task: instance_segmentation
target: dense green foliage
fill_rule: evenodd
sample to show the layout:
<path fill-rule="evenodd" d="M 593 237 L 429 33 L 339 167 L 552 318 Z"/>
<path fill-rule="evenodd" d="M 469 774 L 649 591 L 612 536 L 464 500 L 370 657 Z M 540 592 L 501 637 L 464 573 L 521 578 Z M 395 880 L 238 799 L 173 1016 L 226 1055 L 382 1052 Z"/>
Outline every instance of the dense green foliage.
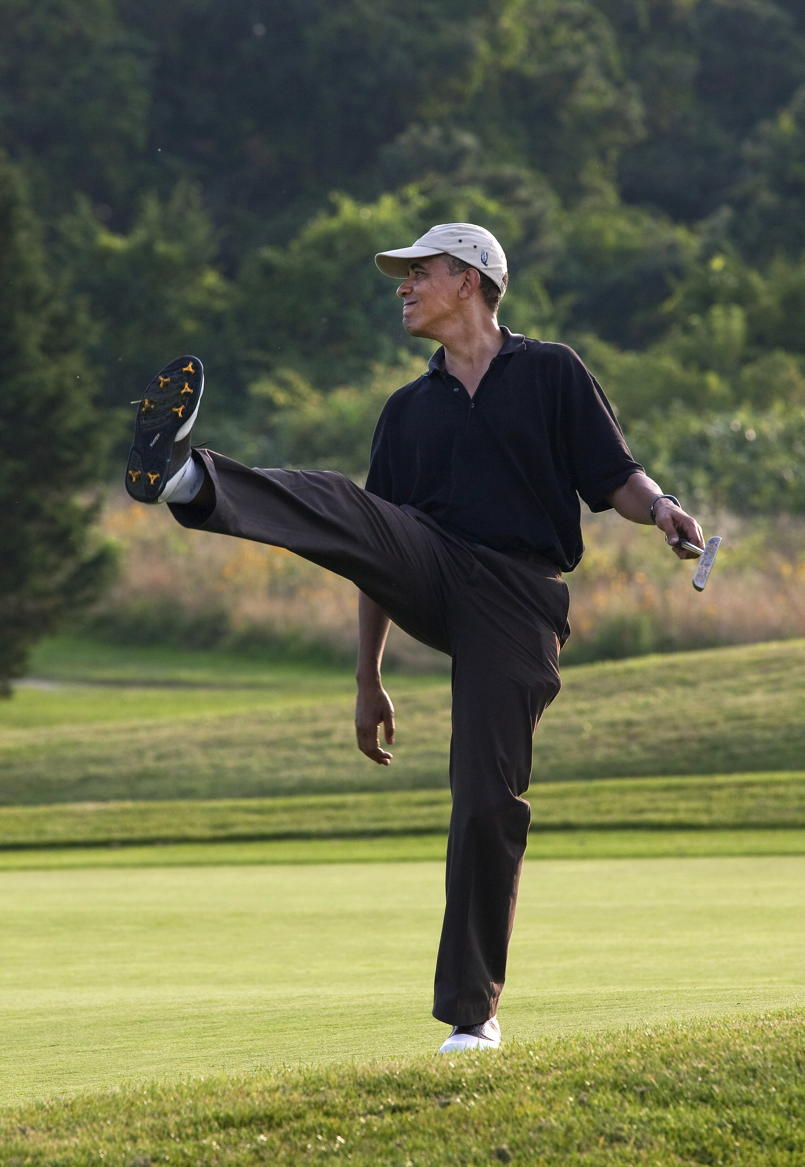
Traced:
<path fill-rule="evenodd" d="M 293 0 L 261 9 L 248 0 L 136 0 L 0 0 L 0 145 L 26 183 L 26 221 L 45 238 L 51 271 L 59 272 L 49 317 L 85 321 L 59 330 L 61 345 L 98 377 L 85 379 L 74 417 L 85 411 L 95 382 L 118 453 L 127 441 L 126 406 L 146 377 L 176 352 L 197 350 L 215 382 L 199 437 L 250 461 L 335 466 L 360 477 L 379 401 L 420 367 L 427 346 L 403 337 L 393 290 L 371 264 L 373 250 L 405 243 L 436 220 L 481 220 L 501 236 L 510 257 L 512 283 L 500 319 L 516 329 L 575 344 L 621 411 L 636 454 L 665 485 L 686 498 L 758 513 L 803 510 L 805 487 L 798 469 L 805 447 L 805 224 L 805 13 L 797 0 L 415 0 L 403 9 L 387 0 Z M 5 277 L 0 330 L 13 336 L 18 325 L 13 273 Z M 33 374 L 28 398 L 50 418 L 48 382 Z M 18 391 L 5 365 L 6 396 Z M 31 446 L 16 436 L 23 465 Z"/>
<path fill-rule="evenodd" d="M 801 452 L 805 385 L 801 316 L 805 287 L 801 206 L 805 183 L 805 18 L 796 0 L 494 0 L 417 0 L 415 7 L 347 0 L 337 5 L 298 0 L 260 12 L 248 1 L 180 0 L 168 6 L 123 0 L 50 0 L 44 5 L 0 0 L 5 35 L 0 50 L 0 141 L 29 176 L 35 203 L 72 288 L 87 298 L 95 325 L 85 340 L 102 374 L 104 399 L 115 406 L 172 351 L 199 346 L 227 392 L 211 425 L 216 437 L 240 437 L 270 426 L 278 411 L 310 410 L 311 393 L 399 380 L 393 367 L 412 346 L 401 335 L 392 292 L 368 259 L 375 248 L 403 242 L 435 220 L 481 219 L 499 233 L 511 255 L 512 283 L 503 318 L 517 328 L 571 340 L 604 376 L 628 423 L 647 418 L 668 440 L 636 441 L 684 485 L 701 476 L 683 450 L 689 435 L 695 446 L 703 414 L 728 427 L 737 411 L 785 409 L 793 424 L 775 429 L 775 457 L 790 466 Z M 758 507 L 802 507 L 802 486 L 782 466 Z M 355 474 L 364 466 L 371 416 L 338 457 Z M 304 460 L 309 450 L 283 438 L 293 420 L 268 447 L 276 459 Z M 709 484 L 733 473 L 718 463 L 704 472 Z"/>

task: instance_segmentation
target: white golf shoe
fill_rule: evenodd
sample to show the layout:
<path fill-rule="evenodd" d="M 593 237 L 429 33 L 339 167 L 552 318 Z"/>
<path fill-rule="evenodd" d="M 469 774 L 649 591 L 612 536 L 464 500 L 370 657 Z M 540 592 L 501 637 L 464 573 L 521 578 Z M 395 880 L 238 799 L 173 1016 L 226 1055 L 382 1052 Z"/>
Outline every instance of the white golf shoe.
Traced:
<path fill-rule="evenodd" d="M 494 1017 L 481 1024 L 470 1026 L 455 1026 L 448 1037 L 439 1049 L 438 1053 L 453 1053 L 471 1049 L 495 1049 L 501 1045 L 501 1031 L 498 1019 Z"/>

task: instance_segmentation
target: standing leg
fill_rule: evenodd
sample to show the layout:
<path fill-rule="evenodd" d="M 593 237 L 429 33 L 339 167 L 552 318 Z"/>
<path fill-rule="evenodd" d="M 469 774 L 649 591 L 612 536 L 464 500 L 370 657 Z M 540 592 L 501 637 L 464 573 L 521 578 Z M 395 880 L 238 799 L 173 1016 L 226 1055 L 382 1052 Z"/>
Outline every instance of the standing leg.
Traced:
<path fill-rule="evenodd" d="M 495 1015 L 503 982 L 530 819 L 530 804 L 522 797 L 530 780 L 533 733 L 542 714 L 559 689 L 557 660 L 566 614 L 566 599 L 557 591 L 552 622 L 533 611 L 518 631 L 510 624 L 512 637 L 490 633 L 489 619 L 506 609 L 507 598 L 516 615 L 523 616 L 510 589 L 497 587 L 499 580 L 485 582 L 477 596 L 487 590 L 487 602 L 472 604 L 459 617 L 453 667 L 453 731 L 450 770 L 453 803 L 448 844 L 445 912 L 435 980 L 434 1016 L 450 1025 L 475 1026 Z M 550 604 L 557 579 L 545 580 L 533 578 L 531 594 L 547 590 Z M 488 594 L 489 586 L 495 589 L 494 600 Z"/>

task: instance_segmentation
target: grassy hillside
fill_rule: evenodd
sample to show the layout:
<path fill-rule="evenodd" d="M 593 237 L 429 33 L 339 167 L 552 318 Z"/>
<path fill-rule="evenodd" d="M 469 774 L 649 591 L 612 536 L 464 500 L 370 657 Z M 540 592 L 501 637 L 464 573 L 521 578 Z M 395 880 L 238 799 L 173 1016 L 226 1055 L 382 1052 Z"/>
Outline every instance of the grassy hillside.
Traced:
<path fill-rule="evenodd" d="M 87 666 L 86 683 L 62 681 L 52 687 L 23 688 L 0 708 L 0 797 L 6 805 L 76 802 L 205 799 L 444 789 L 449 731 L 449 683 L 441 676 L 386 678 L 398 711 L 398 737 L 393 768 L 383 771 L 359 755 L 353 742 L 353 683 L 348 673 L 319 668 L 275 665 L 186 655 L 122 651 L 106 654 L 105 665 Z M 740 774 L 801 770 L 805 749 L 805 640 L 649 657 L 565 669 L 564 687 L 537 733 L 534 782 L 699 774 Z M 38 660 L 40 677 L 48 679 L 47 655 Z M 65 674 L 63 653 L 54 670 L 55 679 Z"/>

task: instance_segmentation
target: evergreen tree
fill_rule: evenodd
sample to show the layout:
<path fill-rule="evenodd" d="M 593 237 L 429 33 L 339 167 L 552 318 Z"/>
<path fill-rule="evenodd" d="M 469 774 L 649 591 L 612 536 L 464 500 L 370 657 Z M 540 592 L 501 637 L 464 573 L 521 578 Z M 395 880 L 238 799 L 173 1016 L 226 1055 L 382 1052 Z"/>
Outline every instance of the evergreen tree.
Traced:
<path fill-rule="evenodd" d="M 217 246 L 215 233 L 196 187 L 180 180 L 166 199 L 148 191 L 141 201 L 128 232 L 113 232 L 97 218 L 88 200 L 80 197 L 73 212 L 63 217 L 54 236 L 54 254 L 67 273 L 70 291 L 87 303 L 95 328 L 86 348 L 102 382 L 103 403 L 115 408 L 126 405 L 132 394 L 120 393 L 121 375 L 132 385 L 143 384 L 176 351 L 212 353 L 225 361 L 221 323 L 228 298 L 228 284 L 215 265 Z"/>
<path fill-rule="evenodd" d="M 48 269 L 37 220 L 30 208 L 24 183 L 14 166 L 0 156 L 0 364 L 5 413 L 0 442 L 0 694 L 9 695 L 11 679 L 22 674 L 30 648 L 42 636 L 55 630 L 63 618 L 94 594 L 109 564 L 109 552 L 93 546 L 89 526 L 92 510 L 86 491 L 99 476 L 100 420 L 92 409 L 92 378 L 85 368 L 79 341 L 80 313 L 60 299 Z"/>

